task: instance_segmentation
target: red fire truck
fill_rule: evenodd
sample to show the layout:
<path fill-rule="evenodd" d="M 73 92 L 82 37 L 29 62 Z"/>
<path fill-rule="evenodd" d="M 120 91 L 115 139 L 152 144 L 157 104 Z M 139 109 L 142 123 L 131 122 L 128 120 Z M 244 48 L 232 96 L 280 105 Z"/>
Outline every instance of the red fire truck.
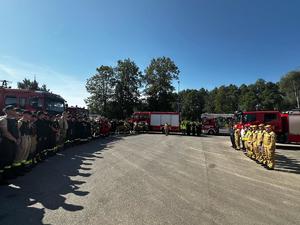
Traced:
<path fill-rule="evenodd" d="M 0 87 L 0 114 L 4 114 L 2 111 L 5 106 L 9 105 L 13 105 L 22 109 L 25 109 L 33 111 L 37 111 L 41 110 L 49 112 L 51 114 L 58 114 L 63 112 L 65 108 L 65 100 L 60 96 L 52 93 L 40 91 L 36 91 L 20 89 L 15 89 Z"/>
<path fill-rule="evenodd" d="M 282 113 L 278 111 L 257 111 L 237 112 L 235 115 L 237 124 L 240 128 L 246 124 L 254 125 L 258 125 L 262 123 L 272 125 L 274 131 L 277 135 L 278 142 L 286 143 L 290 143 L 294 142 L 296 143 L 300 143 L 300 109 L 289 111 L 288 112 Z"/>
<path fill-rule="evenodd" d="M 149 130 L 154 131 L 163 131 L 165 122 L 166 123 L 168 123 L 170 127 L 170 130 L 174 132 L 178 132 L 180 130 L 179 113 L 177 112 L 134 112 L 134 113 L 131 120 L 130 118 L 130 122 L 135 123 L 133 122 L 139 123 L 143 123 L 148 124 L 149 128 Z"/>
<path fill-rule="evenodd" d="M 229 134 L 230 121 L 232 121 L 234 116 L 234 114 L 217 114 L 209 113 L 205 113 L 201 115 L 202 123 L 202 131 L 204 134 L 208 134 L 212 135 L 217 134 Z"/>

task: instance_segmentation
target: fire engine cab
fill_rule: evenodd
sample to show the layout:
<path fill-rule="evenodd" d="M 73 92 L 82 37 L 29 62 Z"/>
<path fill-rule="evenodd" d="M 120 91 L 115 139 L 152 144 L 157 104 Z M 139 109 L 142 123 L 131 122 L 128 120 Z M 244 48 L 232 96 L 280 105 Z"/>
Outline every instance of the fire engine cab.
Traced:
<path fill-rule="evenodd" d="M 60 96 L 52 93 L 40 91 L 36 91 L 21 89 L 15 89 L 0 87 L 0 116 L 4 113 L 1 111 L 8 105 L 13 105 L 22 109 L 33 111 L 37 111 L 41 110 L 46 111 L 51 114 L 58 114 L 63 112 L 65 108 L 65 100 Z"/>

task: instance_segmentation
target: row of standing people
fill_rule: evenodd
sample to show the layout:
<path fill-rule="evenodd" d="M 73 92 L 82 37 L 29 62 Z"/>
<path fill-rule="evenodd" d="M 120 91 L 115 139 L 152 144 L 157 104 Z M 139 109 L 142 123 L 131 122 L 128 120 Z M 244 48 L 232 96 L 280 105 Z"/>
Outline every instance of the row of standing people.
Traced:
<path fill-rule="evenodd" d="M 70 115 L 66 112 L 62 113 L 62 115 L 50 115 L 46 112 L 40 111 L 34 114 L 27 110 L 22 111 L 12 106 L 7 106 L 4 110 L 5 116 L 0 117 L 0 182 L 4 182 L 17 176 L 22 175 L 29 171 L 39 162 L 41 162 L 49 156 L 55 155 L 56 152 L 64 148 L 65 144 L 69 144 L 86 142 L 101 135 L 108 135 L 110 127 L 108 121 L 102 118 L 95 120 L 90 120 L 84 117 Z"/>
<path fill-rule="evenodd" d="M 180 123 L 180 130 L 181 130 L 183 135 L 186 135 L 191 136 L 189 135 L 197 136 L 195 135 L 200 136 L 202 132 L 202 124 L 201 122 L 191 121 L 185 121 L 185 120 Z"/>
<path fill-rule="evenodd" d="M 259 163 L 264 166 L 268 169 L 275 169 L 275 161 L 276 139 L 276 133 L 272 130 L 272 126 L 268 125 L 260 124 L 259 126 L 255 125 L 244 125 L 241 129 L 235 124 L 233 132 L 233 138 L 231 135 L 232 143 L 233 147 L 237 150 L 244 150 L 245 155 Z"/>

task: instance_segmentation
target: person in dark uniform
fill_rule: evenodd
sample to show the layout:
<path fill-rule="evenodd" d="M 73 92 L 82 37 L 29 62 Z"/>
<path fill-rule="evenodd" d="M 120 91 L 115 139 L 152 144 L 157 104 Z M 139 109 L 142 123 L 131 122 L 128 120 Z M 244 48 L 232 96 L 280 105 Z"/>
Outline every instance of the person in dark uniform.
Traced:
<path fill-rule="evenodd" d="M 87 122 L 86 120 L 87 126 L 87 136 L 88 140 L 91 140 L 92 138 L 92 127 L 91 122 L 87 117 Z"/>
<path fill-rule="evenodd" d="M 197 136 L 200 136 L 202 131 L 202 129 L 201 122 L 197 122 L 196 125 L 196 132 Z"/>
<path fill-rule="evenodd" d="M 47 146 L 48 132 L 47 123 L 45 119 L 45 114 L 41 111 L 40 110 L 37 114 L 38 120 L 37 118 L 36 125 L 37 143 L 36 156 L 36 160 L 40 161 L 44 160 L 43 153 Z"/>
<path fill-rule="evenodd" d="M 28 159 L 30 163 L 31 161 L 31 167 L 35 166 L 37 163 L 36 159 L 35 159 L 37 144 L 37 130 L 36 125 L 37 117 L 34 113 L 31 118 L 30 125 L 30 132 L 31 142 L 30 153 Z"/>
<path fill-rule="evenodd" d="M 189 137 L 191 133 L 191 124 L 188 120 L 187 122 L 186 127 L 186 132 Z"/>
<path fill-rule="evenodd" d="M 76 142 L 80 142 L 82 130 L 81 118 L 79 117 L 77 117 L 75 121 L 75 140 Z"/>
<path fill-rule="evenodd" d="M 229 128 L 230 134 L 230 139 L 232 146 L 232 148 L 236 148 L 235 143 L 234 130 L 234 126 L 232 122 L 230 125 L 230 130 Z"/>
<path fill-rule="evenodd" d="M 20 143 L 18 126 L 16 116 L 17 118 L 16 112 L 14 106 L 9 105 L 5 107 L 3 111 L 6 115 L 0 118 L 0 127 L 2 135 L 2 142 L 0 152 L 0 170 L 1 172 L 0 177 L 4 179 L 9 179 L 14 177 L 14 174 L 12 172 L 12 167 L 18 147 Z"/>
<path fill-rule="evenodd" d="M 196 132 L 196 126 L 195 122 L 192 122 L 192 135 L 195 136 Z"/>
<path fill-rule="evenodd" d="M 20 145 L 18 146 L 18 150 L 15 157 L 14 164 L 18 164 L 17 168 L 18 166 L 20 171 L 28 172 L 30 169 L 30 161 L 28 161 L 28 159 L 30 152 L 31 145 L 30 126 L 30 122 L 32 114 L 29 110 L 25 110 L 22 117 L 18 122 L 19 133 L 20 137 Z"/>
<path fill-rule="evenodd" d="M 50 155 L 54 155 L 56 152 L 57 148 L 57 137 L 59 133 L 59 124 L 56 116 L 52 115 L 53 116 L 50 116 L 49 120 L 48 124 L 49 122 L 49 142 L 48 151 Z"/>

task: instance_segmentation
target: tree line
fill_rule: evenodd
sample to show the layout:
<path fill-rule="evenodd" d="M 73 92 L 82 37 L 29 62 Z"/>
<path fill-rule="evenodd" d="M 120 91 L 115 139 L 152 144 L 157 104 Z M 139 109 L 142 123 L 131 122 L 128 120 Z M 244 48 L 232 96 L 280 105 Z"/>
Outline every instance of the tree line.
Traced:
<path fill-rule="evenodd" d="M 299 108 L 300 70 L 291 71 L 286 74 L 277 82 L 272 82 L 259 79 L 254 84 L 243 84 L 239 86 L 233 84 L 220 86 L 210 90 L 204 88 L 194 89 L 187 89 L 176 92 L 176 84 L 179 79 L 180 71 L 174 61 L 167 57 L 159 57 L 151 60 L 149 64 L 143 72 L 139 68 L 134 61 L 130 59 L 118 60 L 116 66 L 102 65 L 96 69 L 96 73 L 89 78 L 86 83 L 86 88 L 90 95 L 85 101 L 91 113 L 100 114 L 110 118 L 123 119 L 130 117 L 134 111 L 180 111 L 183 119 L 195 120 L 199 120 L 202 113 L 232 113 L 236 111 L 263 110 L 277 110 L 284 111 Z M 18 88 L 22 89 L 50 91 L 44 83 L 41 87 L 36 80 L 32 81 L 25 78 L 22 82 L 18 82 Z"/>
<path fill-rule="evenodd" d="M 143 73 L 132 59 L 118 60 L 115 67 L 104 65 L 96 68 L 96 73 L 87 80 L 86 84 L 86 88 L 90 95 L 85 101 L 91 113 L 101 114 L 110 118 L 123 119 L 130 117 L 134 111 L 180 111 L 182 118 L 192 120 L 199 120 L 202 113 L 232 113 L 240 110 L 244 111 L 255 110 L 278 110 L 283 111 L 293 109 L 299 107 L 300 71 L 292 71 L 287 73 L 276 83 L 259 79 L 253 84 L 243 84 L 239 86 L 232 84 L 225 86 L 225 85 L 209 90 L 203 88 L 195 89 L 185 89 L 177 93 L 175 87 L 176 83 L 179 79 L 180 70 L 172 59 L 165 57 L 153 58 Z"/>

